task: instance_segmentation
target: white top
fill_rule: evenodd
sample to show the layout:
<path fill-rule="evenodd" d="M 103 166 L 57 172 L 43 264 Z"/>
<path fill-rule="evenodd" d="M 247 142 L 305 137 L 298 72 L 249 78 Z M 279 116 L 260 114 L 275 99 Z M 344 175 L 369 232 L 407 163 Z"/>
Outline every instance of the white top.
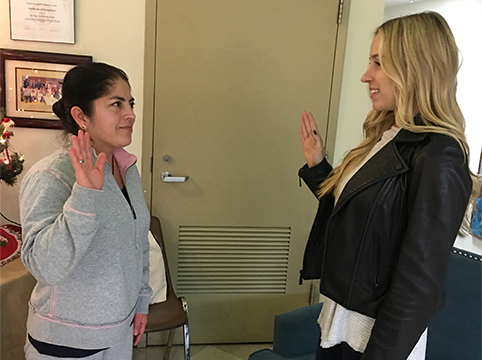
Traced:
<path fill-rule="evenodd" d="M 347 309 L 328 298 L 326 298 L 318 320 L 321 328 L 321 347 L 326 348 L 332 347 L 343 342 L 348 343 L 351 348 L 358 352 L 364 353 L 368 342 L 376 319 L 361 314 Z M 373 156 L 396 136 L 401 129 L 394 126 L 383 133 L 381 140 L 376 144 L 362 162 L 352 171 L 342 179 L 339 189 L 335 195 L 335 205 L 338 200 L 341 193 L 348 182 L 359 169 Z M 406 360 L 424 360 L 427 340 L 427 330 L 425 330 L 412 352 Z"/>

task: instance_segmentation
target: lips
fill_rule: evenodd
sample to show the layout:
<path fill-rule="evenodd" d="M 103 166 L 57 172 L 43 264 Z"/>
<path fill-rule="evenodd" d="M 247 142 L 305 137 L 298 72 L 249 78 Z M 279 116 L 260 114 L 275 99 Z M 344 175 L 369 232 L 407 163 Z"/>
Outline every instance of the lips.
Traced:
<path fill-rule="evenodd" d="M 378 97 L 379 91 L 379 89 L 370 89 L 370 96 L 372 100 L 372 101 L 376 101 Z"/>
<path fill-rule="evenodd" d="M 133 126 L 125 126 L 120 128 L 123 130 L 124 130 L 132 132 L 133 130 Z"/>

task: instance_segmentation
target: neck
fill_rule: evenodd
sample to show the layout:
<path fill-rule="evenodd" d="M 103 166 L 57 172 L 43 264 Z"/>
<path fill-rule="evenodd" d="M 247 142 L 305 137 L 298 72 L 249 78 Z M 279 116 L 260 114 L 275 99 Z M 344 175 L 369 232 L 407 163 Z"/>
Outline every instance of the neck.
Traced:
<path fill-rule="evenodd" d="M 112 170 L 112 174 L 118 185 L 121 189 L 124 187 L 124 184 L 122 176 L 116 160 L 112 152 L 110 156 L 110 157 L 107 158 L 111 165 Z"/>
<path fill-rule="evenodd" d="M 114 165 L 114 158 L 112 150 L 111 152 L 103 152 L 105 153 L 107 162 L 112 166 Z"/>
<path fill-rule="evenodd" d="M 106 156 L 106 160 L 112 167 L 113 163 L 113 155 L 114 149 L 104 149 L 99 147 L 93 146 L 94 149 L 97 156 L 101 153 L 104 153 Z"/>

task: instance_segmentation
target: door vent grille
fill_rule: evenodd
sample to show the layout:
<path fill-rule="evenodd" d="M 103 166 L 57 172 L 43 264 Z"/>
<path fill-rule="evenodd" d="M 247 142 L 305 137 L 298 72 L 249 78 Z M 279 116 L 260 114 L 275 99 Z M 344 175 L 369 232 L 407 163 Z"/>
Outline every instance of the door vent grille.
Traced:
<path fill-rule="evenodd" d="M 208 226 L 179 226 L 179 245 L 177 283 L 177 291 L 182 294 L 195 293 L 216 293 L 220 294 L 257 293 L 285 293 L 287 276 L 289 250 L 291 231 L 290 227 L 230 227 Z"/>

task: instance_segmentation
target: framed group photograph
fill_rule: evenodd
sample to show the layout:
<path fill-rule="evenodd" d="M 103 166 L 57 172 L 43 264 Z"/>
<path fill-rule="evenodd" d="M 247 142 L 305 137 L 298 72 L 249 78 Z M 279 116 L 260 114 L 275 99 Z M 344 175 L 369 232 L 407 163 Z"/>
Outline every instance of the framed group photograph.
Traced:
<path fill-rule="evenodd" d="M 5 107 L 7 117 L 12 119 L 18 127 L 26 127 L 60 129 L 61 125 L 59 120 L 52 110 L 52 105 L 62 97 L 62 81 L 68 70 L 77 65 L 93 61 L 91 56 L 64 54 L 39 52 L 5 49 L 0 49 L 0 86 L 2 90 L 0 96 L 0 107 Z"/>

